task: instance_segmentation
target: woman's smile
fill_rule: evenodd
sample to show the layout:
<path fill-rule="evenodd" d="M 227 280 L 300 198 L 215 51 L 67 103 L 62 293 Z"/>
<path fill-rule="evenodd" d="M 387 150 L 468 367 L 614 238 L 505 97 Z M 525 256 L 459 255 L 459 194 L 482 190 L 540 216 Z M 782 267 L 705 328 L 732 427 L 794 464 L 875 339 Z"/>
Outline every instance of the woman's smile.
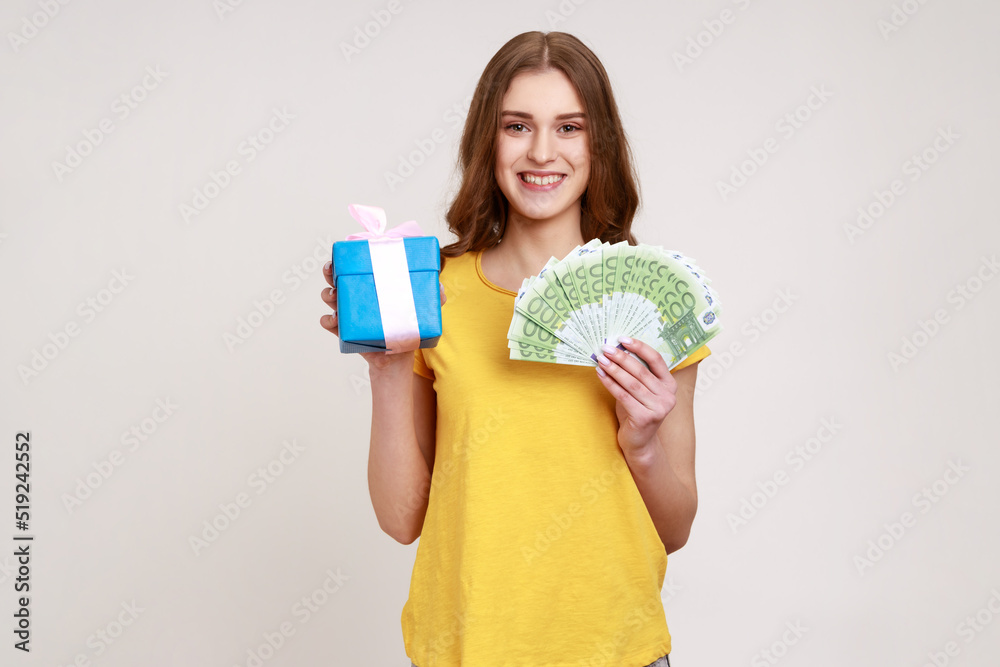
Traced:
<path fill-rule="evenodd" d="M 509 223 L 518 224 L 528 221 L 556 222 L 575 228 L 579 227 L 581 198 L 587 188 L 590 172 L 590 158 L 586 114 L 576 90 L 564 73 L 558 70 L 546 70 L 539 72 L 527 72 L 514 77 L 502 101 L 501 124 L 497 145 L 496 176 L 498 184 L 511 207 Z"/>
<path fill-rule="evenodd" d="M 521 172 L 519 176 L 526 189 L 533 191 L 547 191 L 552 190 L 562 184 L 566 177 L 566 174 L 557 174 L 534 172 Z"/>

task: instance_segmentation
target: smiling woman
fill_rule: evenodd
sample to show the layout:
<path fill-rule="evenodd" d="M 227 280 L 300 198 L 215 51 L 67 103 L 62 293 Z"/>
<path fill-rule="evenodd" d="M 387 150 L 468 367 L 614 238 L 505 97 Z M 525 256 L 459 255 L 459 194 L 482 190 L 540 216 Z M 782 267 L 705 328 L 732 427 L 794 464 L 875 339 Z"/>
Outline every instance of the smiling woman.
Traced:
<path fill-rule="evenodd" d="M 526 363 L 510 358 L 507 337 L 519 285 L 549 262 L 589 240 L 636 243 L 630 229 L 639 201 L 636 173 L 607 74 L 597 57 L 578 39 L 562 32 L 520 34 L 502 47 L 485 68 L 473 96 L 460 147 L 461 184 L 446 219 L 457 240 L 442 249 L 442 334 L 436 347 L 393 356 L 366 352 L 373 400 L 368 489 L 382 530 L 404 545 L 419 539 L 408 598 L 400 618 L 407 655 L 420 667 L 605 664 L 620 667 L 668 667 L 671 641 L 661 600 L 668 555 L 686 543 L 696 511 L 693 398 L 698 362 L 710 352 L 703 346 L 670 372 L 661 354 L 643 341 L 623 338 L 621 348 L 606 346 L 597 367 Z M 326 315 L 322 325 L 336 332 L 335 316 Z M 332 288 L 322 296 L 331 307 L 336 301 Z"/>
<path fill-rule="evenodd" d="M 530 32 L 511 39 L 488 63 L 473 95 L 459 149 L 462 184 L 447 214 L 448 227 L 459 239 L 441 250 L 449 258 L 496 245 L 504 236 L 510 210 L 509 199 L 521 179 L 511 168 L 529 172 L 562 174 L 565 167 L 583 169 L 580 159 L 587 164 L 586 173 L 576 173 L 581 237 L 636 243 L 629 229 L 639 203 L 638 178 L 607 73 L 595 54 L 571 34 Z M 553 156 L 561 166 L 550 166 Z M 519 153 L 522 160 L 513 164 Z"/>
<path fill-rule="evenodd" d="M 582 105 L 569 79 L 559 70 L 550 69 L 539 72 L 524 72 L 515 77 L 502 101 L 501 122 L 502 128 L 497 140 L 496 181 L 509 207 L 503 235 L 509 239 L 506 245 L 497 244 L 483 252 L 484 271 L 494 276 L 494 283 L 512 291 L 517 291 L 528 268 L 524 258 L 533 266 L 538 263 L 536 257 L 514 258 L 509 249 L 529 246 L 540 247 L 530 239 L 539 234 L 551 237 L 555 230 L 562 230 L 579 245 L 584 242 L 580 228 L 581 200 L 587 188 L 590 174 L 590 154 Z"/>
<path fill-rule="evenodd" d="M 566 75 L 558 70 L 551 69 L 537 73 L 522 73 L 514 79 L 503 101 L 504 106 L 533 111 L 505 110 L 501 112 L 501 122 L 504 126 L 499 138 L 496 171 L 498 184 L 512 207 L 511 213 L 524 221 L 528 219 L 548 218 L 566 213 L 570 207 L 578 209 L 589 178 L 590 162 L 588 143 L 579 99 Z M 557 197 L 533 197 L 529 193 L 558 191 Z M 558 112 L 564 109 L 576 110 L 565 113 Z"/>

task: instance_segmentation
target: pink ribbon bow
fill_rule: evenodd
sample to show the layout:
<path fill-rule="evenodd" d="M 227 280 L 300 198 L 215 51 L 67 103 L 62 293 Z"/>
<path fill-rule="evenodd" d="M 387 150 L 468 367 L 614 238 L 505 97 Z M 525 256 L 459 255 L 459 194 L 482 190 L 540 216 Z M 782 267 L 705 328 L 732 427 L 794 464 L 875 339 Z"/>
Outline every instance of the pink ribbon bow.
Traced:
<path fill-rule="evenodd" d="M 384 210 L 379 207 L 353 204 L 348 206 L 349 213 L 368 231 L 355 233 L 348 235 L 345 240 L 354 240 L 413 237 L 424 236 L 424 232 L 415 221 L 408 221 L 386 231 L 387 222 Z"/>
<path fill-rule="evenodd" d="M 386 216 L 382 208 L 372 206 L 348 205 L 349 213 L 369 231 L 348 235 L 345 240 L 368 240 L 374 282 L 387 354 L 394 354 L 417 349 L 420 345 L 419 326 L 403 239 L 409 237 L 425 236 L 416 221 L 408 221 L 386 231 Z"/>

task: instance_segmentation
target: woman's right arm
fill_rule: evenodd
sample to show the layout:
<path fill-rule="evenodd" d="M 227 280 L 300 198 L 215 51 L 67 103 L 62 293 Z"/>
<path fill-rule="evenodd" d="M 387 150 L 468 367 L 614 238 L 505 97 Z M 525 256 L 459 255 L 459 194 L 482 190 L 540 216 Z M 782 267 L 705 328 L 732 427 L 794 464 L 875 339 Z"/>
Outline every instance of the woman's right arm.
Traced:
<path fill-rule="evenodd" d="M 413 372 L 413 352 L 390 355 L 377 352 L 360 354 L 368 363 L 372 397 L 372 419 L 368 471 L 369 493 L 381 529 L 402 544 L 410 544 L 420 535 L 428 502 L 435 447 L 436 399 L 432 381 Z M 335 312 L 321 317 L 321 327 L 339 335 L 336 309 L 336 294 L 329 263 L 322 271 L 331 289 L 323 289 L 322 298 Z"/>
<path fill-rule="evenodd" d="M 402 544 L 410 544 L 420 535 L 428 503 L 434 459 L 436 412 L 436 396 L 431 381 L 413 372 L 413 352 L 394 355 L 381 355 L 384 359 L 402 357 L 385 365 L 369 364 L 372 398 L 372 420 L 368 470 L 369 489 L 374 510 L 382 530 Z"/>

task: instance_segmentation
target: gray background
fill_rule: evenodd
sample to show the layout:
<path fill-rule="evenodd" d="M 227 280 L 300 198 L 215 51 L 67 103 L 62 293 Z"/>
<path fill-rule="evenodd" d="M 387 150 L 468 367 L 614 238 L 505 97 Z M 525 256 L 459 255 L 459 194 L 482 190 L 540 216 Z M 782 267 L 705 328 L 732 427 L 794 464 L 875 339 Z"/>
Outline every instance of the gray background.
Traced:
<path fill-rule="evenodd" d="M 346 3 L 245 1 L 232 7 L 208 1 L 153 2 L 3 2 L 0 258 L 4 321 L 0 359 L 1 516 L 0 601 L 3 664 L 68 665 L 80 655 L 96 665 L 244 665 L 282 622 L 295 629 L 265 665 L 406 665 L 399 623 L 417 543 L 403 547 L 379 531 L 365 483 L 371 399 L 363 359 L 338 353 L 335 337 L 320 328 L 322 265 L 333 242 L 359 229 L 345 209 L 350 202 L 383 206 L 392 225 L 412 219 L 447 243 L 443 214 L 455 187 L 454 160 L 468 99 L 486 62 L 507 39 L 525 30 L 564 30 L 583 38 L 608 68 L 638 162 L 645 201 L 635 228 L 640 240 L 682 250 L 698 260 L 723 298 L 725 330 L 700 368 L 697 413 L 700 508 L 688 546 L 671 557 L 663 596 L 677 665 L 763 665 L 772 650 L 783 666 L 963 664 L 994 665 L 1000 652 L 1000 590 L 996 429 L 999 283 L 988 261 L 998 253 L 998 6 L 986 0 L 828 2 L 505 2 L 415 1 Z M 13 651 L 13 442 L 19 429 L 32 432 L 32 653 Z M 196 550 L 190 540 L 242 493 L 251 501 L 213 541 Z M 765 144 L 778 149 L 735 191 L 723 196 L 718 186 Z M 240 169 L 196 216 L 181 212 L 231 160 Z M 875 222 L 852 232 L 860 207 L 874 209 L 897 178 L 897 194 Z M 95 633 L 110 630 L 131 602 L 143 610 L 109 646 Z M 96 144 L 69 173 L 53 165 L 87 142 Z M 801 467 L 787 457 L 796 447 L 823 446 Z M 257 133 L 272 141 L 251 158 L 241 143 Z M 367 27 L 375 36 L 356 54 L 342 51 Z M 399 184 L 386 182 L 402 161 L 419 164 Z M 733 524 L 744 500 L 761 505 L 745 524 Z M 324 602 L 304 619 L 295 604 L 313 595 Z M 294 117 L 268 136 L 275 109 Z M 797 112 L 802 122 L 790 137 L 781 119 Z M 925 152 L 934 163 L 914 173 L 912 160 Z M 264 484 L 256 471 L 269 465 L 281 473 Z M 178 406 L 158 423 L 157 400 Z M 258 324 L 236 344 L 241 318 Z M 792 646 L 786 623 L 807 628 Z M 277 464 L 286 441 L 301 451 Z M 959 625 L 980 613 L 981 630 Z M 938 483 L 934 503 L 918 496 Z M 81 483 L 89 498 L 69 503 Z M 121 439 L 133 427 L 145 440 Z M 943 482 L 951 464 L 964 472 Z"/>

